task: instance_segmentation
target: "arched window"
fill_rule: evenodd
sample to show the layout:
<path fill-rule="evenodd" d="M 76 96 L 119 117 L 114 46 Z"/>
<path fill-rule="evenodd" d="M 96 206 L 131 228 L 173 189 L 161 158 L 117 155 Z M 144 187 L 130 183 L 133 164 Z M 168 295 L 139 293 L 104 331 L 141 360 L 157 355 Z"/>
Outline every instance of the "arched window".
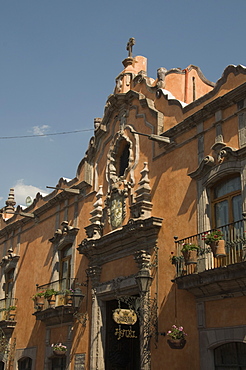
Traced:
<path fill-rule="evenodd" d="M 27 357 L 20 359 L 18 362 L 18 370 L 32 370 L 32 359 L 28 357 Z"/>
<path fill-rule="evenodd" d="M 215 370 L 245 370 L 246 368 L 246 345 L 245 343 L 237 342 L 230 342 L 232 343 L 227 343 L 215 348 L 214 353 Z"/>
<path fill-rule="evenodd" d="M 130 143 L 129 143 L 123 138 L 119 141 L 118 146 L 116 153 L 116 173 L 118 177 L 124 176 L 125 172 L 129 165 L 130 147 Z"/>
<path fill-rule="evenodd" d="M 216 184 L 212 189 L 212 205 L 213 227 L 216 228 L 232 223 L 236 222 L 242 219 L 242 209 L 241 186 L 241 181 L 239 176 L 224 179 Z"/>

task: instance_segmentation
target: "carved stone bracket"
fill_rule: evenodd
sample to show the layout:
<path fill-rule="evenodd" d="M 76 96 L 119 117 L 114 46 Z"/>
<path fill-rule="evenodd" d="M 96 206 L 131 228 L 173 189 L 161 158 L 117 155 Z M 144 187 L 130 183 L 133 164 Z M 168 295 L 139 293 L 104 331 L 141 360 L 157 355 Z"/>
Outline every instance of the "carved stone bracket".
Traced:
<path fill-rule="evenodd" d="M 86 270 L 87 276 L 91 279 L 93 288 L 94 287 L 96 286 L 100 283 L 100 279 L 102 268 L 101 266 L 95 265 L 96 266 L 91 266 Z"/>
<path fill-rule="evenodd" d="M 140 250 L 135 253 L 134 259 L 138 266 L 139 270 L 148 269 L 150 269 L 151 263 L 151 257 L 150 253 L 145 250 Z"/>

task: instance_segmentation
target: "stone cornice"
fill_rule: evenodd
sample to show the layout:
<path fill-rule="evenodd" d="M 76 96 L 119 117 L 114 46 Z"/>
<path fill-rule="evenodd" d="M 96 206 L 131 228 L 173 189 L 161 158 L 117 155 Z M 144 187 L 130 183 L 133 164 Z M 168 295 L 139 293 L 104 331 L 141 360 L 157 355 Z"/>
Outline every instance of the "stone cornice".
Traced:
<path fill-rule="evenodd" d="M 87 188 L 91 188 L 92 186 L 83 181 L 72 188 L 76 189 L 80 189 L 81 191 L 80 195 L 75 195 L 71 193 L 65 192 L 58 192 L 58 190 L 54 190 L 51 194 L 48 195 L 43 198 L 38 192 L 37 199 L 38 200 L 42 199 L 46 202 L 40 206 L 33 211 L 32 211 L 35 207 L 38 201 L 34 204 L 22 211 L 22 208 L 19 206 L 17 207 L 16 214 L 5 222 L 6 225 L 0 230 L 0 238 L 7 236 L 14 230 L 16 230 L 22 227 L 28 223 L 40 222 L 37 220 L 44 214 L 56 205 L 65 200 L 65 199 L 69 199 L 73 197 L 77 197 L 78 201 L 85 197 L 85 193 Z M 32 219 L 18 216 L 18 212 L 26 213 L 27 210 L 35 215 L 35 221 Z"/>
<path fill-rule="evenodd" d="M 151 251 L 156 246 L 159 230 L 162 224 L 162 218 L 151 217 L 146 219 L 131 220 L 125 225 L 123 227 L 105 235 L 100 238 L 95 240 L 89 239 L 84 239 L 81 243 L 78 248 L 77 248 L 80 254 L 84 254 L 90 260 L 90 264 L 102 265 L 102 264 L 134 254 L 137 251 L 143 249 L 147 251 Z"/>

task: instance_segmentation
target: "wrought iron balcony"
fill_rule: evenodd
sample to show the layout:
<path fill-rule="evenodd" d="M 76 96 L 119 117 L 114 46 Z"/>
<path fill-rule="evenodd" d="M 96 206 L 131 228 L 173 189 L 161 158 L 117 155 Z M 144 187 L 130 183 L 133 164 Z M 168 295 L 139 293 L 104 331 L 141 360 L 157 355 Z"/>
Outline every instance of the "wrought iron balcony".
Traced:
<path fill-rule="evenodd" d="M 179 288 L 191 291 L 197 298 L 219 294 L 229 295 L 242 294 L 242 286 L 246 286 L 244 279 L 246 271 L 246 239 L 244 229 L 244 223 L 242 220 L 226 225 L 219 228 L 223 235 L 225 242 L 225 250 L 223 256 L 215 256 L 212 251 L 211 246 L 205 243 L 206 237 L 216 229 L 209 230 L 189 237 L 184 239 L 175 241 L 176 247 L 176 254 L 171 256 L 171 259 L 176 268 L 176 276 L 175 280 Z M 186 263 L 181 250 L 185 244 L 193 244 L 199 246 L 197 262 Z"/>
<path fill-rule="evenodd" d="M 63 279 L 55 281 L 42 285 L 37 285 L 37 289 L 36 293 L 33 298 L 35 311 L 34 314 L 37 320 L 40 320 L 46 322 L 46 324 L 53 324 L 63 322 L 69 322 L 73 320 L 73 316 L 77 309 L 74 304 L 74 300 L 72 298 L 74 294 L 76 282 L 77 279 Z"/>
<path fill-rule="evenodd" d="M 15 298 L 5 298 L 0 300 L 0 328 L 3 329 L 5 334 L 11 333 L 14 329 L 16 325 L 16 317 L 17 303 L 17 299 Z"/>

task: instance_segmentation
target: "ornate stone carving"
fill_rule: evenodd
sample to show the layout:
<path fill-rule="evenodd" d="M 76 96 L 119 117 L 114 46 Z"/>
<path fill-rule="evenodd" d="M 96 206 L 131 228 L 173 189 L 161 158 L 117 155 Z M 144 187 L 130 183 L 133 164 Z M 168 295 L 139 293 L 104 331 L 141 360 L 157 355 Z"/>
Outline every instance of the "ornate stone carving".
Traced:
<path fill-rule="evenodd" d="M 234 157 L 234 158 L 237 157 L 237 149 L 230 147 L 224 146 L 223 149 L 220 150 L 218 154 L 218 162 L 220 163 L 224 160 L 228 160 Z"/>
<path fill-rule="evenodd" d="M 62 246 L 66 244 L 71 243 L 73 242 L 79 230 L 80 229 L 69 225 L 68 221 L 63 221 L 61 224 L 61 228 L 57 229 L 54 235 L 51 239 L 49 239 L 53 244 L 57 244 L 59 246 L 57 247 Z"/>
<path fill-rule="evenodd" d="M 126 124 L 126 119 L 128 112 L 124 109 L 119 117 L 120 121 L 120 131 L 117 133 L 108 153 L 108 157 L 106 174 L 106 178 L 109 184 L 109 192 L 112 188 L 112 185 L 123 181 L 125 184 L 125 180 L 130 172 L 130 178 L 128 181 L 128 186 L 132 186 L 134 183 L 134 175 L 133 171 L 134 161 L 134 157 L 133 144 L 129 137 L 124 134 L 123 130 Z M 120 158 L 123 148 L 127 146 L 128 152 L 128 162 L 125 167 L 123 175 L 119 174 Z"/>
<path fill-rule="evenodd" d="M 14 253 L 12 248 L 11 247 L 8 251 L 7 255 L 3 257 L 1 262 L 0 265 L 4 270 L 4 273 L 8 272 L 10 270 L 15 268 L 20 257 L 20 256 Z"/>
<path fill-rule="evenodd" d="M 15 211 L 15 207 L 16 203 L 14 197 L 14 188 L 10 188 L 10 190 L 8 198 L 5 203 L 6 203 L 5 211 L 7 214 L 9 210 L 11 213 Z"/>
<path fill-rule="evenodd" d="M 127 198 L 128 194 L 128 188 L 127 186 L 122 189 L 118 189 L 117 187 L 114 187 L 111 192 L 109 192 L 106 199 L 105 204 L 107 208 L 108 221 L 110 225 L 111 225 L 113 229 L 120 227 L 126 215 L 126 204 L 125 199 Z"/>
<path fill-rule="evenodd" d="M 165 82 L 165 78 L 167 70 L 163 67 L 162 67 L 157 70 L 157 79 L 158 77 L 157 88 L 159 88 L 164 89 L 166 84 Z"/>
<path fill-rule="evenodd" d="M 100 237 L 102 233 L 102 216 L 103 212 L 102 207 L 103 203 L 102 198 L 103 196 L 102 185 L 101 185 L 96 195 L 97 200 L 96 201 L 93 205 L 94 209 L 89 213 L 93 216 L 90 219 L 91 225 L 85 227 L 86 233 L 87 234 L 88 238 L 96 239 Z"/>
<path fill-rule="evenodd" d="M 203 177 L 211 168 L 215 166 L 215 159 L 211 156 L 206 156 L 201 162 L 199 166 L 195 171 L 188 174 L 191 178 L 198 179 L 203 178 Z"/>
<path fill-rule="evenodd" d="M 139 270 L 148 269 L 150 269 L 151 261 L 151 257 L 150 253 L 145 250 L 140 250 L 135 253 L 134 259 L 138 266 Z"/>
<path fill-rule="evenodd" d="M 108 262 L 112 261 L 132 255 L 139 250 L 152 251 L 156 246 L 158 233 L 162 223 L 162 219 L 154 217 L 146 219 L 131 220 L 131 224 L 124 225 L 116 230 L 112 233 L 108 233 L 97 239 L 84 239 L 81 243 L 78 248 L 79 253 L 85 255 L 90 261 L 91 266 L 104 264 Z"/>
<path fill-rule="evenodd" d="M 94 127 L 95 131 L 99 129 L 102 121 L 102 118 L 94 118 Z"/>

